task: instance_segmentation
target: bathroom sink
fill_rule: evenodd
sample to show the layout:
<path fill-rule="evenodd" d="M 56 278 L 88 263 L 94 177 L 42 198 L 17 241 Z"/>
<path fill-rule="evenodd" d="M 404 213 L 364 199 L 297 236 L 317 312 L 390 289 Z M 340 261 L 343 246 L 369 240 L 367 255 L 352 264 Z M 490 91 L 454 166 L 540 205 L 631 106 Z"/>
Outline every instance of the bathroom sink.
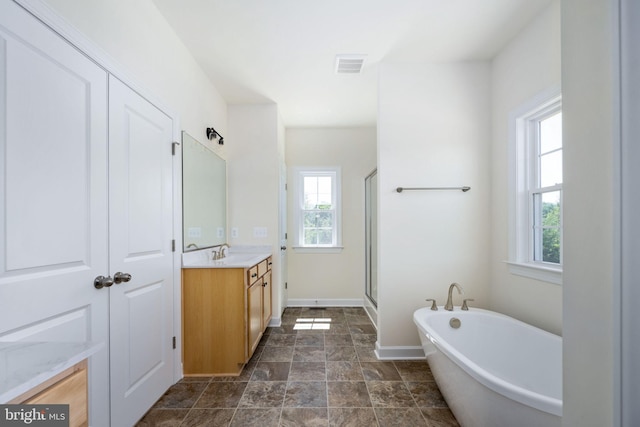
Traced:
<path fill-rule="evenodd" d="M 209 252 L 206 256 L 190 257 L 189 258 L 183 257 L 183 268 L 248 268 L 260 262 L 271 255 L 268 253 L 231 253 L 223 258 L 216 260 L 211 259 L 211 253 Z"/>
<path fill-rule="evenodd" d="M 213 261 L 218 263 L 225 264 L 233 264 L 244 263 L 249 262 L 258 256 L 260 254 L 246 253 L 239 254 L 230 254 L 221 259 Z"/>

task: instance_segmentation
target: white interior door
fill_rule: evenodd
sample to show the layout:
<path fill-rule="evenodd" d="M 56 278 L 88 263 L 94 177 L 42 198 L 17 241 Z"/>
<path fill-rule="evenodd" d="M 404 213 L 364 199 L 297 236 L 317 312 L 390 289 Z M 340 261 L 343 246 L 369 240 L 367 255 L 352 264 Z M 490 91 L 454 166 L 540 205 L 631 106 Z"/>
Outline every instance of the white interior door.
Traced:
<path fill-rule="evenodd" d="M 110 347 L 112 426 L 125 426 L 134 424 L 173 382 L 173 266 L 172 243 L 173 235 L 172 120 L 158 109 L 114 77 L 109 79 L 109 186 L 110 270 L 113 278 L 118 272 L 132 276 L 130 280 L 110 287 Z"/>
<path fill-rule="evenodd" d="M 107 223 L 107 73 L 10 0 L 2 1 L 0 7 L 0 318 L 0 341 L 91 341 L 106 343 L 89 361 L 90 413 L 92 426 L 109 426 L 108 365 L 108 291 L 94 288 L 93 283 L 95 276 L 108 275 Z"/>

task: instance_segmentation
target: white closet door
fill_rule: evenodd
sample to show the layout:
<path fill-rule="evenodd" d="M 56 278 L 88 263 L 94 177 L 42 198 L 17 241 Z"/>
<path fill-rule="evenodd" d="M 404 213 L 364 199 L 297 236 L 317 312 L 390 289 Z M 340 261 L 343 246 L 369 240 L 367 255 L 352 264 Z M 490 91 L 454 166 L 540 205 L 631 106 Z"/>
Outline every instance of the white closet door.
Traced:
<path fill-rule="evenodd" d="M 109 426 L 108 363 L 108 290 L 97 290 L 93 284 L 95 276 L 108 275 L 107 214 L 107 73 L 14 3 L 10 1 L 0 1 L 0 341 L 92 341 L 106 343 L 89 361 L 91 425 Z"/>
<path fill-rule="evenodd" d="M 131 275 L 131 281 L 113 285 L 110 289 L 111 385 L 112 426 L 133 425 L 173 382 L 173 259 L 171 246 L 173 222 L 172 161 L 172 120 L 143 98 L 112 76 L 109 81 L 109 178 L 110 270 L 113 277 L 119 272 Z"/>

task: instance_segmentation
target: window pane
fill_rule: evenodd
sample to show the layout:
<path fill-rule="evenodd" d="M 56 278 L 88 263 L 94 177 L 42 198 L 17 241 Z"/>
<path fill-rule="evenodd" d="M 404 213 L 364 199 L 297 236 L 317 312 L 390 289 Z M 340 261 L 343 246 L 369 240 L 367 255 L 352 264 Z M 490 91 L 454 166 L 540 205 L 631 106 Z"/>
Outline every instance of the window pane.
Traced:
<path fill-rule="evenodd" d="M 332 230 L 330 229 L 322 229 L 318 230 L 318 244 L 323 245 L 328 245 L 332 244 L 333 237 L 332 234 Z"/>
<path fill-rule="evenodd" d="M 534 194 L 534 225 L 533 229 L 534 255 L 534 261 L 540 261 L 552 263 L 560 263 L 561 231 L 561 216 L 560 191 L 540 193 Z"/>
<path fill-rule="evenodd" d="M 303 219 L 304 245 L 329 245 L 333 244 L 334 211 L 316 211 L 303 212 Z"/>
<path fill-rule="evenodd" d="M 562 150 L 540 156 L 540 187 L 542 188 L 558 184 L 562 184 Z"/>
<path fill-rule="evenodd" d="M 308 211 L 303 213 L 304 226 L 305 228 L 328 227 L 333 227 L 333 211 Z"/>
<path fill-rule="evenodd" d="M 333 234 L 332 229 L 320 228 L 310 228 L 304 230 L 305 245 L 333 245 Z"/>
<path fill-rule="evenodd" d="M 317 212 L 316 215 L 316 226 L 319 227 L 333 227 L 333 212 L 329 211 L 327 212 Z"/>
<path fill-rule="evenodd" d="M 317 218 L 315 210 L 310 212 L 304 212 L 303 215 L 303 223 L 304 228 L 315 228 L 317 225 Z"/>
<path fill-rule="evenodd" d="M 562 113 L 559 112 L 554 115 L 540 121 L 540 153 L 543 154 L 557 149 L 562 148 Z"/>
<path fill-rule="evenodd" d="M 317 243 L 317 233 L 318 235 L 317 229 L 306 229 L 305 227 L 304 234 L 304 244 L 307 245 L 316 245 Z"/>
<path fill-rule="evenodd" d="M 551 229 L 543 229 L 543 262 L 553 263 L 560 264 L 560 230 L 556 228 Z"/>
<path fill-rule="evenodd" d="M 560 227 L 560 191 L 555 191 L 553 192 L 542 193 L 542 226 Z"/>
<path fill-rule="evenodd" d="M 317 177 L 304 177 L 303 181 L 304 201 L 304 209 L 313 209 L 317 206 L 318 202 L 317 193 Z"/>
<path fill-rule="evenodd" d="M 304 190 L 304 209 L 332 209 L 332 178 L 328 176 L 319 176 L 315 177 L 309 176 L 305 176 L 303 182 Z"/>
<path fill-rule="evenodd" d="M 332 205 L 332 177 L 318 177 L 318 185 L 317 189 L 318 195 L 318 209 L 330 209 Z"/>

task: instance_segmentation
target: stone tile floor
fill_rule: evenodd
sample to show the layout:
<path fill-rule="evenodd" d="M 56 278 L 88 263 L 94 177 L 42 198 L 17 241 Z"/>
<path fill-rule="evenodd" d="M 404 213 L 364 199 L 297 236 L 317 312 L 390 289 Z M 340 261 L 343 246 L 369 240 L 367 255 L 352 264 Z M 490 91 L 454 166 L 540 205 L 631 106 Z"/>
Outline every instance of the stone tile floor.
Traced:
<path fill-rule="evenodd" d="M 379 361 L 374 354 L 376 332 L 363 308 L 287 308 L 283 314 L 281 328 L 268 328 L 252 358 L 239 377 L 192 377 L 183 379 L 169 389 L 136 426 L 179 426 L 183 427 L 208 426 L 271 427 L 284 426 L 419 427 L 454 427 L 458 425 L 442 396 L 425 361 Z"/>

